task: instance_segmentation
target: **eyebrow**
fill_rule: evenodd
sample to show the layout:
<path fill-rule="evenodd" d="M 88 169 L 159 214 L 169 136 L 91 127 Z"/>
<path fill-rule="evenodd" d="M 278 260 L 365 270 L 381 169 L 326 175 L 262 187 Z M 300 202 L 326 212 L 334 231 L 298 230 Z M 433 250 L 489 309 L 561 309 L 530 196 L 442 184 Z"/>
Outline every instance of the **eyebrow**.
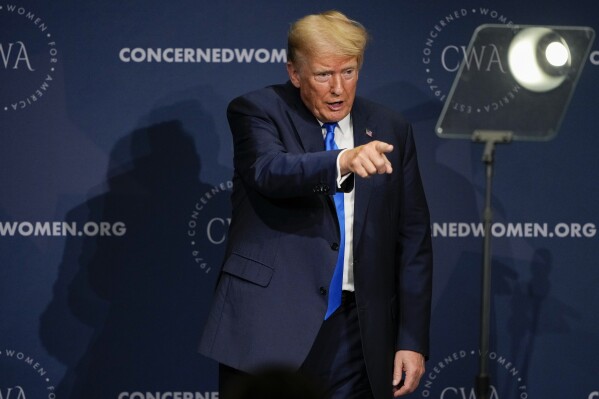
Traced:
<path fill-rule="evenodd" d="M 324 67 L 322 69 L 318 67 L 316 67 L 313 72 L 318 74 L 325 73 L 334 73 L 334 71 L 332 68 Z M 355 65 L 351 65 L 340 68 L 340 70 L 341 72 L 352 69 L 357 69 L 357 65 L 353 64 Z"/>

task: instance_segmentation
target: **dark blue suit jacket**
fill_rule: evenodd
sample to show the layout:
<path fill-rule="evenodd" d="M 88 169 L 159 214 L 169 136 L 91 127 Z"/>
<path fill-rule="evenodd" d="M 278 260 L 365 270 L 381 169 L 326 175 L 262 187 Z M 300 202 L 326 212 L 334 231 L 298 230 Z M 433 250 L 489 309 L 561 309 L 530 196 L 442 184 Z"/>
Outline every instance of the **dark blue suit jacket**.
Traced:
<path fill-rule="evenodd" d="M 200 352 L 226 365 L 247 371 L 266 365 L 281 364 L 299 367 L 307 355 L 323 321 L 327 306 L 327 291 L 336 261 L 339 230 L 331 195 L 336 192 L 336 159 L 339 151 L 324 151 L 323 135 L 319 123 L 301 101 L 298 89 L 287 83 L 253 92 L 233 100 L 228 109 L 228 117 L 234 140 L 234 167 L 233 212 L 226 253 L 213 304 L 200 345 Z M 377 398 L 389 398 L 394 354 L 400 348 L 428 354 L 432 266 L 432 256 L 429 214 L 419 172 L 411 127 L 395 113 L 379 105 L 358 97 L 351 108 L 355 147 L 376 139 L 393 144 L 394 151 L 387 155 L 393 166 L 393 174 L 350 178 L 347 190 L 355 188 L 354 242 L 353 246 L 355 290 L 364 354 L 373 391 Z"/>

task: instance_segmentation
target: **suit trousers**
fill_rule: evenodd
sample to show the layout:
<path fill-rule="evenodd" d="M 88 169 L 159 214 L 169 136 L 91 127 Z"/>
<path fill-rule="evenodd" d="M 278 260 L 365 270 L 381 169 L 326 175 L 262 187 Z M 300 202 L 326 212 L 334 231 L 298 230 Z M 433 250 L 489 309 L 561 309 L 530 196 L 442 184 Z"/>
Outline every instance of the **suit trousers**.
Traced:
<path fill-rule="evenodd" d="M 299 394 L 299 390 L 305 390 L 300 397 L 304 399 L 369 399 L 373 398 L 365 366 L 359 328 L 357 311 L 354 294 L 344 290 L 340 307 L 323 323 L 315 341 L 296 378 L 284 373 L 286 369 L 262 371 L 253 376 L 220 363 L 219 370 L 219 386 L 222 399 L 245 399 L 253 396 L 239 395 L 239 387 L 244 384 L 243 391 L 250 392 L 247 387 L 252 385 L 252 391 L 256 393 L 255 387 L 260 387 L 260 396 L 270 398 L 269 393 L 281 390 L 286 391 L 286 397 L 295 398 L 294 394 Z M 264 378 L 270 378 L 271 382 L 265 382 Z M 298 383 L 303 387 L 298 390 Z"/>
<path fill-rule="evenodd" d="M 300 369 L 301 372 L 313 378 L 327 388 L 325 397 L 333 399 L 368 399 L 373 397 L 365 365 L 360 334 L 357 309 L 353 292 L 343 291 L 341 306 L 324 322 L 318 334 L 314 344 Z"/>

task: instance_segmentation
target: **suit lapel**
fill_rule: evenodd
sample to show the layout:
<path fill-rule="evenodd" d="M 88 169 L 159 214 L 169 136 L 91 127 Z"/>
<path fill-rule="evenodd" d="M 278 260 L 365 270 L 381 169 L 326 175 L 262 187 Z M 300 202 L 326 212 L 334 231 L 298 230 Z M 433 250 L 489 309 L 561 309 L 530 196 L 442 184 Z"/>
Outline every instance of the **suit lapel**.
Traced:
<path fill-rule="evenodd" d="M 354 248 L 354 252 L 360 240 L 364 225 L 365 218 L 372 189 L 372 179 L 366 179 L 355 175 L 355 184 L 354 215 L 354 234 L 353 238 Z M 354 148 L 374 140 L 371 136 L 367 134 L 367 131 L 373 131 L 375 127 L 370 125 L 368 116 L 360 105 L 360 101 L 356 98 L 352 111 L 352 117 L 354 141 Z"/>
<path fill-rule="evenodd" d="M 299 90 L 293 86 L 290 82 L 287 82 L 280 94 L 289 108 L 286 114 L 297 138 L 305 152 L 324 151 L 324 142 L 321 127 L 317 120 L 304 105 L 299 94 Z"/>
<path fill-rule="evenodd" d="M 299 90 L 288 81 L 285 85 L 281 86 L 277 91 L 288 107 L 286 111 L 286 115 L 295 134 L 298 141 L 305 152 L 317 152 L 325 150 L 322 128 L 315 117 L 306 107 L 300 97 Z M 330 211 L 329 215 L 336 227 L 336 236 L 330 239 L 339 239 L 340 235 L 340 228 L 336 213 L 334 201 L 329 195 L 323 198 Z"/>

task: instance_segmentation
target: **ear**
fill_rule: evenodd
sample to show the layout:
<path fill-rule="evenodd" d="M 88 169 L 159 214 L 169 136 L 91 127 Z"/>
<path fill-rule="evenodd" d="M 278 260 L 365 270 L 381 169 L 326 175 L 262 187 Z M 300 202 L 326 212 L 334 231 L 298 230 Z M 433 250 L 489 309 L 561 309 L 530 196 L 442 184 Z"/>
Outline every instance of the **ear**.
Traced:
<path fill-rule="evenodd" d="M 286 66 L 287 66 L 287 71 L 291 82 L 296 88 L 300 88 L 300 85 L 299 70 L 295 65 L 294 63 L 289 61 Z"/>

